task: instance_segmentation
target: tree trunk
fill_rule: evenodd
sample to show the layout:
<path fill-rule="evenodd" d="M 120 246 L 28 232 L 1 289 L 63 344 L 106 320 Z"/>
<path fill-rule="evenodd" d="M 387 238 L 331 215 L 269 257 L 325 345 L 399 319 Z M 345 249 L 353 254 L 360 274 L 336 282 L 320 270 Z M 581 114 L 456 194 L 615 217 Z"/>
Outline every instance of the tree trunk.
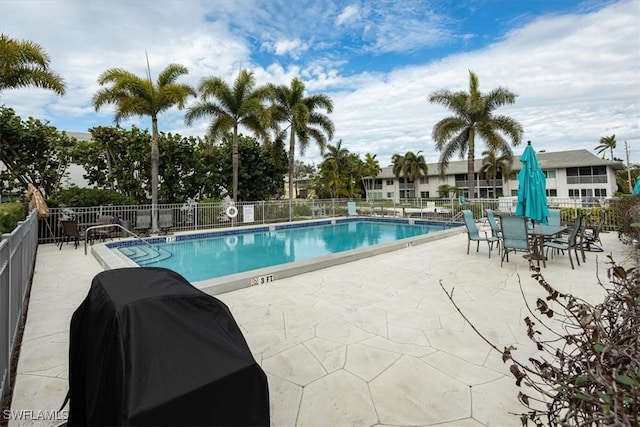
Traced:
<path fill-rule="evenodd" d="M 157 117 L 152 115 L 152 132 L 151 155 L 151 177 L 152 209 L 152 232 L 158 232 L 158 220 L 157 216 L 158 202 L 159 166 L 159 147 L 158 138 L 159 140 Z"/>
<path fill-rule="evenodd" d="M 294 165 L 295 143 L 295 122 L 292 121 L 291 125 L 290 134 L 290 145 L 288 154 L 289 156 L 289 181 L 288 185 L 289 191 L 289 220 L 292 221 L 293 215 L 292 209 L 293 191 L 293 179 Z"/>
<path fill-rule="evenodd" d="M 475 152 L 474 141 L 474 133 L 472 129 L 469 135 L 468 156 L 467 160 L 468 164 L 468 178 L 469 198 L 475 198 L 475 174 L 474 167 L 475 157 L 474 150 Z"/>
<path fill-rule="evenodd" d="M 238 166 L 238 128 L 237 124 L 234 124 L 234 129 L 232 145 L 232 192 L 233 202 L 236 203 L 238 199 L 238 173 L 239 175 Z"/>

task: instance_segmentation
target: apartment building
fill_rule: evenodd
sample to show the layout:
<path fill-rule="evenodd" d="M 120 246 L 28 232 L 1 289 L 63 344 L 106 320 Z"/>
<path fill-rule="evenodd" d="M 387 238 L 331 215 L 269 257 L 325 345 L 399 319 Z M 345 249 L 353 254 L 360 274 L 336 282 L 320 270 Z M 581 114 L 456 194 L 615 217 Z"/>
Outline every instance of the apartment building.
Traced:
<path fill-rule="evenodd" d="M 458 189 L 458 194 L 470 198 L 478 197 L 489 198 L 517 195 L 518 185 L 517 175 L 523 165 L 516 154 L 512 167 L 512 171 L 509 177 L 500 176 L 488 182 L 480 172 L 482 165 L 482 157 L 474 162 L 476 195 L 470 195 L 468 189 L 467 160 L 451 161 L 444 177 L 440 177 L 437 163 L 428 163 L 428 175 L 420 179 L 416 191 L 412 181 L 406 181 L 401 175 L 398 179 L 393 173 L 391 166 L 384 167 L 374 180 L 373 188 L 368 191 L 369 199 L 378 200 L 389 199 L 397 202 L 401 199 L 439 197 L 438 188 L 445 184 Z M 568 198 L 588 198 L 601 199 L 612 197 L 617 190 L 616 171 L 625 168 L 621 162 L 602 159 L 587 150 L 572 150 L 555 152 L 537 152 L 540 166 L 546 177 L 547 195 L 551 197 Z"/>

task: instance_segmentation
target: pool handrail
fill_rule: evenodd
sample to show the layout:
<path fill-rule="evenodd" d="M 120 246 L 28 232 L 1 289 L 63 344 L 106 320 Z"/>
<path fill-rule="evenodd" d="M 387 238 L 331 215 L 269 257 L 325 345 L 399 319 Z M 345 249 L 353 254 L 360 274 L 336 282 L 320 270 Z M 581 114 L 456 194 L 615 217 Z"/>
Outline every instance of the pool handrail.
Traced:
<path fill-rule="evenodd" d="M 97 225 L 91 226 L 85 229 L 83 233 L 84 235 L 84 255 L 87 255 L 87 241 L 88 231 L 96 229 L 116 227 L 121 229 L 121 230 L 125 231 L 136 239 L 153 249 L 155 248 L 149 242 L 142 238 L 132 231 L 126 228 L 120 224 L 105 224 L 103 225 Z"/>

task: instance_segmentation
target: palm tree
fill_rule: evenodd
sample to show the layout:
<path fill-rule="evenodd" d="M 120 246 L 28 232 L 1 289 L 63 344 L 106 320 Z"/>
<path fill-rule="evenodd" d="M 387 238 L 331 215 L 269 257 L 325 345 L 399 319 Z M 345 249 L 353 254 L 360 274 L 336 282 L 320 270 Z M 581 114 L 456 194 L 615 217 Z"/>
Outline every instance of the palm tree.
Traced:
<path fill-rule="evenodd" d="M 349 154 L 349 150 L 343 147 L 342 146 L 342 139 L 340 139 L 335 146 L 329 144 L 326 148 L 327 152 L 323 156 L 326 164 L 330 166 L 339 173 L 347 158 Z"/>
<path fill-rule="evenodd" d="M 151 162 L 152 221 L 152 231 L 158 231 L 156 211 L 158 200 L 159 166 L 159 154 L 158 141 L 159 137 L 158 124 L 158 115 L 174 106 L 183 109 L 187 99 L 190 95 L 195 96 L 195 90 L 189 85 L 176 83 L 177 78 L 188 73 L 188 69 L 180 64 L 169 64 L 159 75 L 156 82 L 152 82 L 149 69 L 146 77 L 140 77 L 128 71 L 118 68 L 108 69 L 99 76 L 98 83 L 102 86 L 107 86 L 97 91 L 93 97 L 92 102 L 97 112 L 104 104 L 114 104 L 116 108 L 114 119 L 115 123 L 119 124 L 121 120 L 135 116 L 151 116 L 152 125 Z"/>
<path fill-rule="evenodd" d="M 596 152 L 599 154 L 609 149 L 611 153 L 611 160 L 615 160 L 614 159 L 613 151 L 616 147 L 617 142 L 615 138 L 615 134 L 609 136 L 605 136 L 600 139 L 600 144 L 594 149 L 599 151 Z"/>
<path fill-rule="evenodd" d="M 414 197 L 419 197 L 418 187 L 420 178 L 425 176 L 428 172 L 428 167 L 421 150 L 414 154 L 412 151 L 408 151 L 404 156 L 404 176 L 414 183 Z"/>
<path fill-rule="evenodd" d="M 482 94 L 479 89 L 478 77 L 470 70 L 469 93 L 463 91 L 453 92 L 449 90 L 439 90 L 431 93 L 428 99 L 431 103 L 441 104 L 453 112 L 454 116 L 447 117 L 441 120 L 434 126 L 432 134 L 436 147 L 441 153 L 439 164 L 440 174 L 444 175 L 450 159 L 457 152 L 461 158 L 467 155 L 468 182 L 470 198 L 475 196 L 475 189 L 474 168 L 476 135 L 484 140 L 489 148 L 513 156 L 509 144 L 501 134 L 505 134 L 512 142 L 514 146 L 520 144 L 523 133 L 523 129 L 520 123 L 510 117 L 502 115 L 494 115 L 494 110 L 501 106 L 515 103 L 516 95 L 507 89 L 499 87 L 486 94 Z"/>
<path fill-rule="evenodd" d="M 403 188 L 400 185 L 400 176 L 404 174 L 404 162 L 405 164 L 404 156 L 396 153 L 392 157 L 392 172 L 399 182 L 399 188 Z M 406 178 L 404 178 L 404 182 L 406 182 Z"/>
<path fill-rule="evenodd" d="M 57 74 L 49 69 L 50 59 L 48 55 L 39 44 L 25 40 L 15 40 L 10 38 L 4 34 L 0 34 L 0 58 L 2 58 L 0 65 L 0 91 L 7 89 L 12 89 L 32 86 L 52 90 L 61 96 L 65 94 L 65 84 L 63 79 Z"/>
<path fill-rule="evenodd" d="M 486 183 L 493 182 L 493 193 L 494 197 L 497 197 L 495 181 L 499 173 L 500 173 L 504 180 L 509 177 L 512 161 L 512 157 L 509 157 L 507 153 L 500 156 L 496 155 L 495 151 L 489 150 L 482 153 L 484 157 L 481 165 L 480 173 L 485 175 Z"/>
<path fill-rule="evenodd" d="M 252 131 L 257 136 L 265 141 L 268 140 L 265 124 L 268 120 L 268 113 L 264 105 L 269 93 L 267 86 L 255 88 L 255 79 L 252 73 L 246 70 L 242 70 L 231 87 L 219 77 L 212 77 L 203 79 L 198 88 L 202 100 L 188 109 L 186 116 L 186 124 L 191 124 L 197 119 L 205 117 L 213 117 L 209 130 L 209 134 L 213 141 L 221 138 L 233 128 L 232 153 L 232 196 L 235 203 L 238 199 L 238 127 L 242 125 Z"/>
<path fill-rule="evenodd" d="M 369 185 L 365 185 L 367 196 L 367 200 L 369 197 L 369 190 L 373 189 L 375 178 L 382 170 L 379 163 L 377 159 L 376 160 L 377 155 L 375 154 L 366 153 L 364 163 L 364 173 L 367 178 L 363 180 L 365 183 L 369 183 Z"/>
<path fill-rule="evenodd" d="M 305 96 L 305 84 L 299 79 L 294 77 L 289 86 L 283 85 L 278 86 L 270 85 L 272 100 L 272 119 L 276 127 L 277 138 L 283 138 L 287 131 L 289 132 L 289 148 L 288 153 L 289 169 L 288 173 L 289 187 L 290 219 L 292 214 L 293 180 L 296 140 L 298 139 L 300 154 L 304 154 L 311 140 L 314 140 L 323 154 L 328 139 L 333 139 L 334 125 L 328 116 L 317 111 L 319 109 L 324 109 L 330 114 L 333 110 L 333 101 L 326 95 L 320 94 Z M 283 129 L 278 128 L 280 123 L 286 124 Z"/>

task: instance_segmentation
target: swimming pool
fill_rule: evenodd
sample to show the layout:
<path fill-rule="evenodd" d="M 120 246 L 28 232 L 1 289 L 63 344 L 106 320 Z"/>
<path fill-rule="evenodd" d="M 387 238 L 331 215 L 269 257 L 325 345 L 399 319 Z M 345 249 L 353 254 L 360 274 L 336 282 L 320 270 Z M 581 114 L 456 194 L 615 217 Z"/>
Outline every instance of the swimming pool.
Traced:
<path fill-rule="evenodd" d="M 443 237 L 442 233 L 448 230 L 458 233 L 461 224 L 416 220 L 397 220 L 381 218 L 347 218 L 329 220 L 301 222 L 191 234 L 174 235 L 147 239 L 153 248 L 137 240 L 108 243 L 107 247 L 116 252 L 117 257 L 127 265 L 166 267 L 178 272 L 195 285 L 202 288 L 218 287 L 216 293 L 247 286 L 268 283 L 277 279 L 381 253 Z M 106 268 L 118 267 L 104 264 Z"/>

